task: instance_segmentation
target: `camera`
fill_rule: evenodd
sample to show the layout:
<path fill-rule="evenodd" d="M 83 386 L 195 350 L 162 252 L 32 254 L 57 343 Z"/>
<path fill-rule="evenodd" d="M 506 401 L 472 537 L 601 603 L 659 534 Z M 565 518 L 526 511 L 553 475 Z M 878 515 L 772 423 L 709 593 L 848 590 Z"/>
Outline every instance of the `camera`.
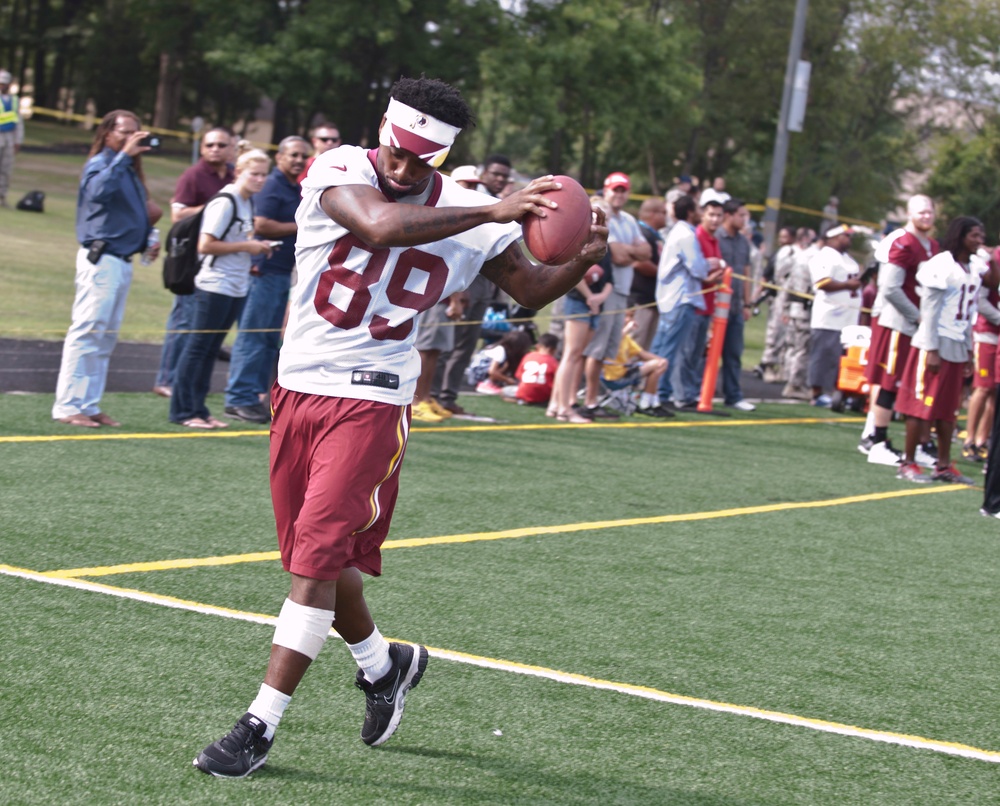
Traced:
<path fill-rule="evenodd" d="M 140 146 L 147 146 L 154 150 L 160 148 L 160 140 L 157 136 L 153 135 L 149 135 L 140 141 Z"/>

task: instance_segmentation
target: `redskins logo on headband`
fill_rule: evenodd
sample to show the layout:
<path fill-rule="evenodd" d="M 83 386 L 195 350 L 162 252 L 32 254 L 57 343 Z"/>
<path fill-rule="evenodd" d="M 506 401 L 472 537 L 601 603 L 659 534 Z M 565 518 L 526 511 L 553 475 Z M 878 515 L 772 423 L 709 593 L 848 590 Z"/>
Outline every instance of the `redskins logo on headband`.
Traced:
<path fill-rule="evenodd" d="M 450 149 L 461 129 L 448 124 L 391 98 L 385 115 L 386 121 L 380 133 L 379 141 L 382 145 L 401 148 L 416 154 L 422 161 L 437 169 L 444 163 Z"/>

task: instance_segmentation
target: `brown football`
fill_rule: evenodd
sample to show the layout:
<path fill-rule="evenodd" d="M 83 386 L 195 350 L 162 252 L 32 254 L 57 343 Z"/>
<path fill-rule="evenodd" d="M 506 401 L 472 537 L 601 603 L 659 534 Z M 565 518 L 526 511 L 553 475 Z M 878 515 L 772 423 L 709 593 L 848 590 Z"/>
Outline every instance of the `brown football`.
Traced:
<path fill-rule="evenodd" d="M 523 239 L 528 249 L 535 259 L 546 265 L 561 265 L 576 256 L 589 239 L 592 220 L 592 214 L 589 196 L 581 185 L 571 177 L 560 175 L 553 178 L 563 186 L 545 194 L 559 205 L 556 209 L 548 209 L 546 218 L 529 213 L 522 222 Z"/>

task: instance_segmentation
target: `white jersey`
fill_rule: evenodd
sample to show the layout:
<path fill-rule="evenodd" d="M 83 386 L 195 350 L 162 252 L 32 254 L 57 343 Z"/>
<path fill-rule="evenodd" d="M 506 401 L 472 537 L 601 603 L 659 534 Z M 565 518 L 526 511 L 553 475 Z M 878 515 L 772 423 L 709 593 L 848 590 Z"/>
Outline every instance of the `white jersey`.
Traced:
<path fill-rule="evenodd" d="M 844 326 L 857 324 L 861 305 L 861 289 L 853 291 L 846 290 L 829 292 L 824 290 L 819 284 L 824 279 L 840 282 L 859 277 L 860 273 L 858 265 L 850 256 L 826 245 L 809 260 L 809 272 L 815 292 L 811 313 L 811 327 L 815 329 L 842 330 Z"/>
<path fill-rule="evenodd" d="M 297 281 L 291 293 L 289 315 L 279 359 L 278 380 L 282 387 L 299 392 L 376 401 L 400 405 L 411 403 L 420 369 L 420 357 L 414 348 L 416 316 L 446 297 L 469 286 L 485 263 L 522 237 L 519 224 L 485 224 L 437 242 L 414 247 L 375 248 L 368 245 L 332 219 L 320 208 L 320 197 L 328 187 L 363 184 L 378 190 L 379 183 L 374 164 L 377 151 L 344 145 L 318 156 L 303 184 L 302 200 L 295 216 L 298 229 L 296 248 Z M 444 207 L 473 207 L 496 202 L 483 194 L 464 189 L 449 178 L 435 172 L 423 194 L 393 200 L 399 203 Z"/>
<path fill-rule="evenodd" d="M 917 272 L 917 281 L 926 289 L 932 289 L 945 292 L 935 334 L 928 332 L 932 322 L 927 317 L 922 317 L 921 324 L 913 338 L 912 344 L 922 349 L 939 349 L 939 339 L 947 339 L 958 342 L 967 342 L 969 331 L 976 307 L 977 293 L 981 283 L 981 274 L 989 270 L 988 264 L 974 255 L 968 271 L 945 250 L 922 264 Z"/>

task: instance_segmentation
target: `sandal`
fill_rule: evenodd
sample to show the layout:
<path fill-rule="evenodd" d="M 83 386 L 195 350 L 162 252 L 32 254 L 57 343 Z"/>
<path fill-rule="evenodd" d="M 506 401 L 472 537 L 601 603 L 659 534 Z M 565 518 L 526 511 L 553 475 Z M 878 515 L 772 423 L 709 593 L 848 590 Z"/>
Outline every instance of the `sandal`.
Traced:
<path fill-rule="evenodd" d="M 220 429 L 229 427 L 230 423 L 222 421 L 210 415 L 207 419 L 208 424 L 214 429 Z"/>
<path fill-rule="evenodd" d="M 204 419 L 195 417 L 182 422 L 181 425 L 190 428 L 202 430 L 213 430 L 214 426 Z"/>

